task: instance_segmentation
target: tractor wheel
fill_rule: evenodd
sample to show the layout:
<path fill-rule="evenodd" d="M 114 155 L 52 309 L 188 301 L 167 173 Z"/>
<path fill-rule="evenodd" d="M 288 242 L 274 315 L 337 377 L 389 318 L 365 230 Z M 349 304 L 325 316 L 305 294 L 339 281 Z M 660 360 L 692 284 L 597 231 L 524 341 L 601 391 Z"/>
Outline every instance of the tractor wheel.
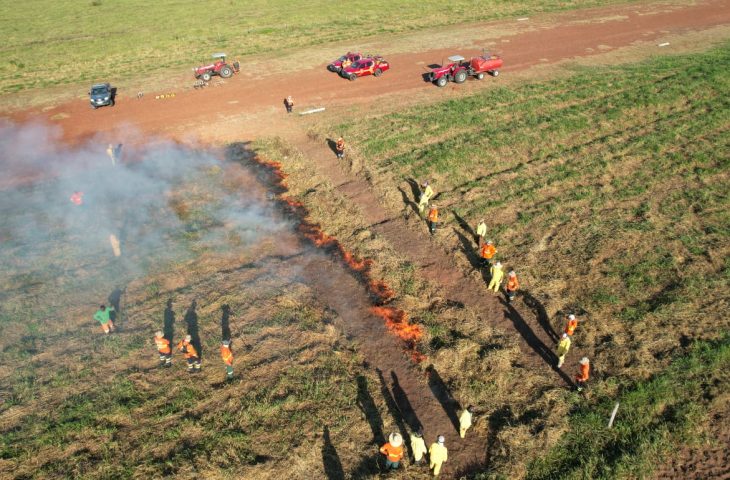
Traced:
<path fill-rule="evenodd" d="M 438 87 L 443 87 L 447 85 L 448 81 L 448 79 L 444 76 L 443 76 L 439 78 L 435 82 Z"/>
<path fill-rule="evenodd" d="M 349 74 L 348 79 L 351 81 L 353 81 L 357 79 L 357 75 L 353 73 L 351 74 Z"/>
<path fill-rule="evenodd" d="M 499 75 L 499 71 L 498 70 L 494 70 L 489 73 L 494 77 L 497 77 Z"/>
<path fill-rule="evenodd" d="M 376 77 L 378 77 L 382 75 L 382 70 L 379 68 L 373 72 L 373 75 Z"/>
<path fill-rule="evenodd" d="M 454 76 L 454 82 L 458 84 L 462 83 L 466 80 L 467 76 L 467 72 L 463 70 L 459 70 Z"/>
<path fill-rule="evenodd" d="M 204 82 L 208 82 L 211 80 L 212 76 L 210 73 L 211 72 L 204 72 L 200 77 Z"/>
<path fill-rule="evenodd" d="M 225 66 L 221 68 L 220 72 L 220 76 L 223 78 L 230 78 L 233 74 L 233 72 L 231 68 L 227 66 Z"/>
<path fill-rule="evenodd" d="M 485 74 L 482 72 L 481 72 L 476 75 L 476 79 L 481 80 L 484 78 Z"/>

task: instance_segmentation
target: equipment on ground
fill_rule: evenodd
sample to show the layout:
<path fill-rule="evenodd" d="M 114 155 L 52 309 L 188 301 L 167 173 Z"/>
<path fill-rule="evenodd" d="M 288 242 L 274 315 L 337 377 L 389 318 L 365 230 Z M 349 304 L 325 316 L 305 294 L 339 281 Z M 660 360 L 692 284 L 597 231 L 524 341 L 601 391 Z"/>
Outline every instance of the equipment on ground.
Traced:
<path fill-rule="evenodd" d="M 466 81 L 467 77 L 472 76 L 479 80 L 483 79 L 486 73 L 495 77 L 499 75 L 499 68 L 503 66 L 503 61 L 501 57 L 497 55 L 492 55 L 485 53 L 484 55 L 472 58 L 467 62 L 463 56 L 457 55 L 448 57 L 448 63 L 444 62 L 443 65 L 432 69 L 429 75 L 429 80 L 434 83 L 439 87 L 444 87 L 450 81 L 460 84 Z"/>
<path fill-rule="evenodd" d="M 226 62 L 226 53 L 217 53 L 212 55 L 212 58 L 216 60 L 211 64 L 193 68 L 195 78 L 206 82 L 210 81 L 213 76 L 219 76 L 223 78 L 229 78 L 240 71 L 240 65 L 238 61 L 234 61 L 231 65 Z"/>
<path fill-rule="evenodd" d="M 109 83 L 93 84 L 89 92 L 90 104 L 92 108 L 96 109 L 102 106 L 114 106 L 115 104 L 116 89 L 112 87 Z"/>

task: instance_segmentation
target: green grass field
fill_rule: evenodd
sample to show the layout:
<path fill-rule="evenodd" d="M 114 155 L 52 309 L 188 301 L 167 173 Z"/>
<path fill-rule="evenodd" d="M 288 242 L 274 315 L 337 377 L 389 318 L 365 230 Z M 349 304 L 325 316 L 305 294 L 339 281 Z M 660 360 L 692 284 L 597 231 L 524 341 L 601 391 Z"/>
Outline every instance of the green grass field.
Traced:
<path fill-rule="evenodd" d="M 489 237 L 495 241 L 501 261 L 518 272 L 524 288 L 544 306 L 558 332 L 566 314 L 574 311 L 583 319 L 576 345 L 591 358 L 596 372 L 590 397 L 576 406 L 578 413 L 560 427 L 576 433 L 590 428 L 595 419 L 587 412 L 603 411 L 610 402 L 623 398 L 637 409 L 655 412 L 646 419 L 672 435 L 648 435 L 644 423 L 620 432 L 640 443 L 633 451 L 625 450 L 625 439 L 594 444 L 579 462 L 565 459 L 565 444 L 545 461 L 532 463 L 535 478 L 603 478 L 626 477 L 651 469 L 651 454 L 694 438 L 712 405 L 712 396 L 667 396 L 665 405 L 683 405 L 676 421 L 664 416 L 651 389 L 667 393 L 676 385 L 696 381 L 698 363 L 687 372 L 681 360 L 668 367 L 695 340 L 710 342 L 697 349 L 710 357 L 711 372 L 727 390 L 727 377 L 719 373 L 727 359 L 725 343 L 712 343 L 730 328 L 725 312 L 730 300 L 730 203 L 728 196 L 730 131 L 730 78 L 725 67 L 730 59 L 730 45 L 699 54 L 659 57 L 641 63 L 607 67 L 575 67 L 560 79 L 506 87 L 490 85 L 473 95 L 328 127 L 327 135 L 342 134 L 353 146 L 352 155 L 378 190 L 385 192 L 393 211 L 408 211 L 395 188 L 409 178 L 432 181 L 445 224 L 437 239 L 457 255 L 464 268 L 470 268 L 460 237 L 466 236 L 461 219 L 475 227 L 480 218 L 486 218 Z"/>
<path fill-rule="evenodd" d="M 416 1 L 355 0 L 345 4 L 322 0 L 295 2 L 288 0 L 253 0 L 244 2 L 232 0 L 193 1 L 91 0 L 58 1 L 54 0 L 29 0 L 19 9 L 15 3 L 6 0 L 0 3 L 0 30 L 6 35 L 0 50 L 0 95 L 24 90 L 45 88 L 49 86 L 135 79 L 150 76 L 177 75 L 207 61 L 212 53 L 222 51 L 245 62 L 247 56 L 263 54 L 291 54 L 304 47 L 335 42 L 360 41 L 381 35 L 419 30 L 448 25 L 582 7 L 605 5 L 606 1 L 539 0 L 509 3 L 492 0 Z M 317 63 L 331 60 L 323 57 L 312 62 Z"/>

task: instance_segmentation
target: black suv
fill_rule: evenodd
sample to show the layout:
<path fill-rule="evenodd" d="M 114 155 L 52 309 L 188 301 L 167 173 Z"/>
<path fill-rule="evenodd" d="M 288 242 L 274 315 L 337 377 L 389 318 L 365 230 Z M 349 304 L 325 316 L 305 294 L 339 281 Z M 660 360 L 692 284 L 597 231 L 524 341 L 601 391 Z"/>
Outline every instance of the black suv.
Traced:
<path fill-rule="evenodd" d="M 109 83 L 105 83 L 101 84 L 94 84 L 89 92 L 90 101 L 91 107 L 95 109 L 99 107 L 108 105 L 113 106 L 115 105 L 115 94 L 116 89 L 111 87 Z"/>

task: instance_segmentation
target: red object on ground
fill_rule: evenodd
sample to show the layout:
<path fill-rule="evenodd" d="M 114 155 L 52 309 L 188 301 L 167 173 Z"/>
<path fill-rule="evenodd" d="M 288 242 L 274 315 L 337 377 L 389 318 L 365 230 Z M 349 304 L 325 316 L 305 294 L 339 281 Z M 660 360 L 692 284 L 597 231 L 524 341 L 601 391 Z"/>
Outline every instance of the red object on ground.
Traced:
<path fill-rule="evenodd" d="M 82 205 L 83 203 L 83 192 L 77 191 L 71 195 L 70 200 L 73 203 L 78 206 Z"/>

